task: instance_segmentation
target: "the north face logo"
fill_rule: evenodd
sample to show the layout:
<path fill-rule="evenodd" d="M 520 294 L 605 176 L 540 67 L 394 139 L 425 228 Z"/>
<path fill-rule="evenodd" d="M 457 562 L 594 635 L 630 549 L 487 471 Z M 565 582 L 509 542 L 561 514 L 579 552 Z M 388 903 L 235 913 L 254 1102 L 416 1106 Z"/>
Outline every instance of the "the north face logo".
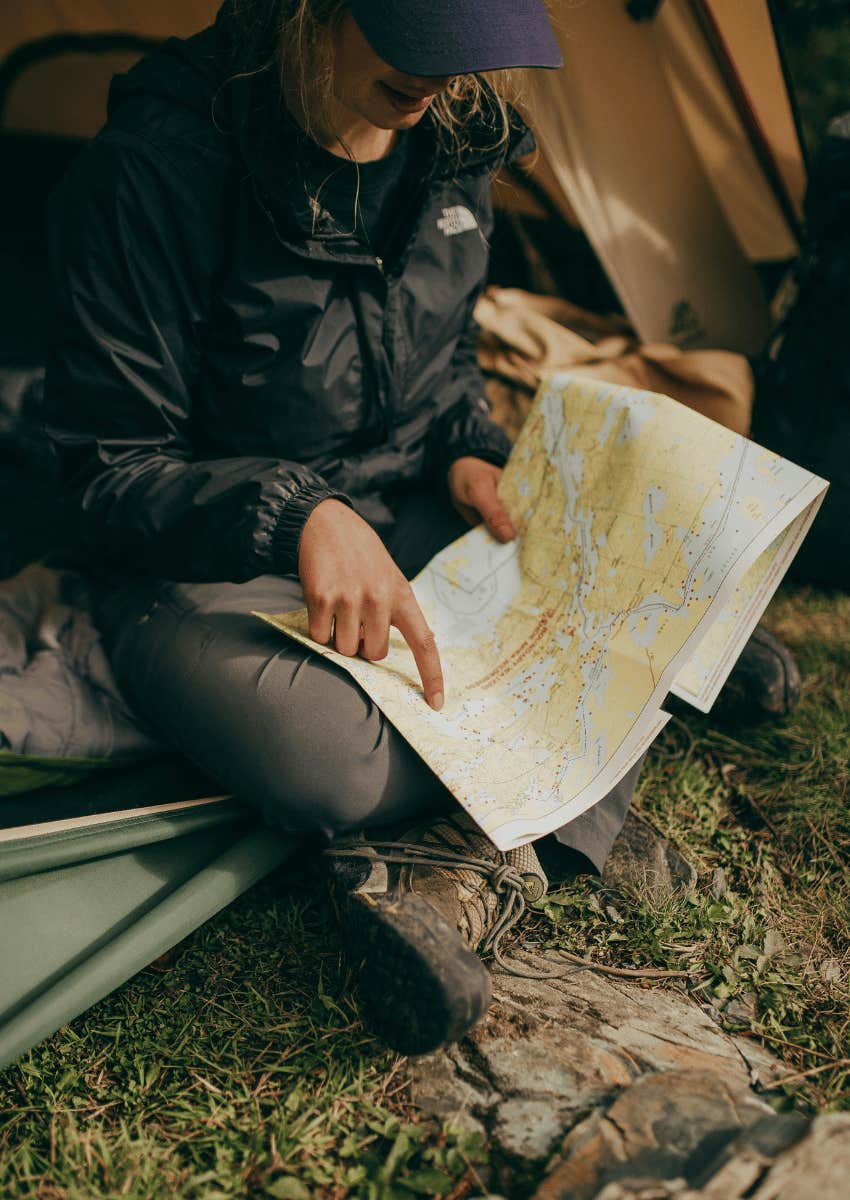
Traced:
<path fill-rule="evenodd" d="M 442 217 L 436 223 L 446 237 L 452 236 L 478 228 L 478 223 L 475 217 L 467 207 L 461 205 L 442 209 Z"/>

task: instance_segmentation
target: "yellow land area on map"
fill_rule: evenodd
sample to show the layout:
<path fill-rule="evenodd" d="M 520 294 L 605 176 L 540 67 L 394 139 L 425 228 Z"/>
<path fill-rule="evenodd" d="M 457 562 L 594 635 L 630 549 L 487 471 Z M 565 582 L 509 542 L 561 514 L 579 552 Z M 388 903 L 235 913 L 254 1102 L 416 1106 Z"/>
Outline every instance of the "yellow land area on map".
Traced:
<path fill-rule="evenodd" d="M 497 845 L 504 850 L 559 827 L 601 799 L 646 749 L 667 719 L 660 706 L 670 688 L 707 709 L 796 549 L 825 491 L 825 482 L 666 397 L 560 373 L 543 382 L 501 480 L 500 494 L 519 531 L 516 541 L 503 546 L 478 527 L 437 555 L 413 582 L 415 594 L 437 638 L 447 682 L 446 706 L 437 714 L 425 705 L 411 652 L 394 630 L 388 658 L 378 664 L 345 657 L 308 639 L 306 612 L 257 615 L 347 669 Z"/>

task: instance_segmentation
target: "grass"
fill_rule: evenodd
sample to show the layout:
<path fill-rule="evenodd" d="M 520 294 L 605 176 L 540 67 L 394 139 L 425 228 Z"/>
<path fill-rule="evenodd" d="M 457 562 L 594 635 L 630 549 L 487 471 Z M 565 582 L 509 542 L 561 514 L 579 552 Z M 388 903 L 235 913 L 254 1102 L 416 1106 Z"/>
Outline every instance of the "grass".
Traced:
<path fill-rule="evenodd" d="M 701 878 L 696 894 L 655 906 L 639 895 L 618 895 L 586 878 L 548 898 L 544 915 L 555 925 L 548 941 L 604 961 L 701 971 L 696 997 L 714 1005 L 722 1021 L 766 1043 L 799 1078 L 777 1092 L 777 1107 L 850 1108 L 850 668 L 850 599 L 807 591 L 787 592 L 772 605 L 769 624 L 796 651 L 805 676 L 803 701 L 793 715 L 783 721 L 747 727 L 731 713 L 702 717 L 679 709 L 643 771 L 637 802 L 642 813 L 683 848 Z"/>
<path fill-rule="evenodd" d="M 315 1195 L 379 1200 L 445 1193 L 481 1159 L 481 1148 L 470 1135 L 430 1130 L 409 1121 L 402 1060 L 383 1049 L 359 1024 L 331 915 L 309 867 L 299 881 L 279 872 L 192 936 L 169 971 L 149 969 L 33 1051 L 0 1079 L 0 1196 L 49 1200 L 95 1200 L 112 1196 L 204 1198 L 259 1196 L 298 1200 Z"/>
<path fill-rule="evenodd" d="M 415 1195 L 476 1195 L 476 1172 L 487 1152 L 472 1136 L 422 1123 L 408 1103 L 404 1062 L 384 1049 L 361 1027 L 329 906 L 310 862 L 278 872 L 192 936 L 168 971 L 149 968 L 0 1075 L 0 1195 L 6 1200 L 91 1200 L 172 1196 L 185 1200 L 264 1196 L 284 1200 L 408 1200 Z M 850 1109 L 850 888 L 847 868 L 850 849 L 850 598 L 789 589 L 772 604 L 769 623 L 797 652 L 805 675 L 803 702 L 789 719 L 762 727 L 680 711 L 648 760 L 637 800 L 643 813 L 687 850 L 700 875 L 696 894 L 657 906 L 586 877 L 555 894 L 533 919 L 545 940 L 613 964 L 698 969 L 697 999 L 714 1006 L 721 1021 L 772 1048 L 798 1078 L 769 1094 L 777 1107 Z"/>

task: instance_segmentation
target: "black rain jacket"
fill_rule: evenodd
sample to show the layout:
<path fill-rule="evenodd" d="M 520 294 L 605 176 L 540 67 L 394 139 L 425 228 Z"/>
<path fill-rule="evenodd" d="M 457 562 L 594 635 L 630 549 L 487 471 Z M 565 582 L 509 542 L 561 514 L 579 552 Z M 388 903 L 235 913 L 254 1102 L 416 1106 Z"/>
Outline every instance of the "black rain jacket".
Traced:
<path fill-rule="evenodd" d="M 531 135 L 515 113 L 508 150 L 493 152 L 483 121 L 470 129 L 471 145 L 459 165 L 441 148 L 428 113 L 412 131 L 421 168 L 400 205 L 395 250 L 385 264 L 309 207 L 299 168 L 300 130 L 282 108 L 277 72 L 256 48 L 249 64 L 226 5 L 213 27 L 188 40 L 172 40 L 112 84 L 108 123 L 77 161 L 51 201 L 50 229 L 59 317 L 46 382 L 47 432 L 58 453 L 66 494 L 82 516 L 83 538 L 103 566 L 180 580 L 245 580 L 264 573 L 295 573 L 301 530 L 316 504 L 328 497 L 341 497 L 379 530 L 391 527 L 394 496 L 407 485 L 444 486 L 449 464 L 466 454 L 502 465 L 511 447 L 491 420 L 476 359 L 472 308 L 485 281 L 492 217 L 489 181 L 500 164 L 535 148 Z"/>

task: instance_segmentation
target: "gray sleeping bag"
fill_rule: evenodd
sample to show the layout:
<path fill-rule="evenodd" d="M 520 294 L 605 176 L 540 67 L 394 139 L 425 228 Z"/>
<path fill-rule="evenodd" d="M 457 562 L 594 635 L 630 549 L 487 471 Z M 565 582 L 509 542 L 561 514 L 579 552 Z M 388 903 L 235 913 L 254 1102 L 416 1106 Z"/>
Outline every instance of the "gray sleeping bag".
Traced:
<path fill-rule="evenodd" d="M 0 581 L 0 797 L 48 782 L 59 782 L 66 772 L 162 752 L 160 747 L 137 722 L 118 691 L 88 607 L 88 588 L 80 575 L 32 564 L 10 579 Z"/>

